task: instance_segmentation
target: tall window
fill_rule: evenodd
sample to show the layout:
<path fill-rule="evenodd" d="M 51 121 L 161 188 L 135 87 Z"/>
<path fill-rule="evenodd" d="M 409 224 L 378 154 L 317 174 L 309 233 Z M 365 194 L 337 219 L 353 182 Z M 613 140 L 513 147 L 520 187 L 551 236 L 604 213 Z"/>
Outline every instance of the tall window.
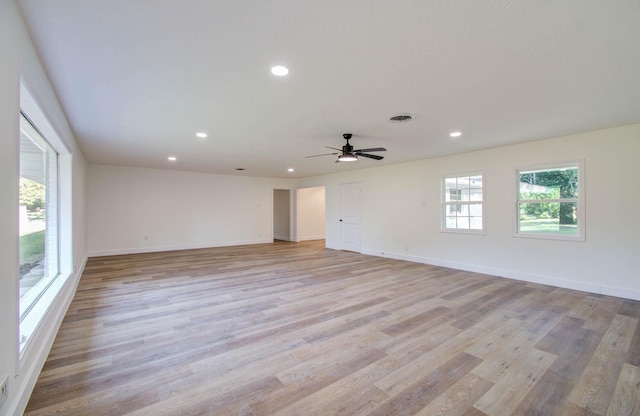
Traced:
<path fill-rule="evenodd" d="M 517 216 L 516 235 L 531 237 L 584 240 L 584 217 L 582 189 L 583 185 L 581 163 L 571 163 L 542 169 L 521 170 L 517 171 L 518 185 Z"/>
<path fill-rule="evenodd" d="M 59 294 L 74 271 L 72 235 L 72 177 L 73 155 L 37 103 L 22 79 L 20 85 L 19 190 L 19 231 L 20 237 L 19 270 L 19 342 L 20 360 L 28 355 L 37 343 L 32 343 L 40 325 L 56 302 Z"/>
<path fill-rule="evenodd" d="M 475 174 L 472 175 L 443 177 L 442 182 L 442 230 L 447 231 L 480 232 L 484 232 L 483 199 L 483 174 Z"/>
<path fill-rule="evenodd" d="M 20 190 L 19 201 L 20 265 L 19 269 L 20 311 L 21 319 L 26 315 L 59 272 L 58 215 L 58 154 L 26 117 L 21 113 L 20 122 Z"/>

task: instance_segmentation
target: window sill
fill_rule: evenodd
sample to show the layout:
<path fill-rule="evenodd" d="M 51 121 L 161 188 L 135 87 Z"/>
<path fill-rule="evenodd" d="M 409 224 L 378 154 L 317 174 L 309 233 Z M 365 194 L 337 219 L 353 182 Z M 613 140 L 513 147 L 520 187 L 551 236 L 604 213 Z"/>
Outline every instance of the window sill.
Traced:
<path fill-rule="evenodd" d="M 478 230 L 458 229 L 444 229 L 440 228 L 439 232 L 444 233 L 460 234 L 475 235 L 486 235 L 486 231 L 484 230 Z"/>
<path fill-rule="evenodd" d="M 20 323 L 20 330 L 19 349 L 20 359 L 25 356 L 26 351 L 29 349 L 34 335 L 40 326 L 50 309 L 55 303 L 58 295 L 71 275 L 70 273 L 58 275 L 38 300 L 24 316 Z"/>
<path fill-rule="evenodd" d="M 553 240 L 565 241 L 580 242 L 585 242 L 585 239 L 584 235 L 576 236 L 572 236 L 556 234 L 529 233 L 514 233 L 511 237 L 518 238 L 532 239 Z"/>

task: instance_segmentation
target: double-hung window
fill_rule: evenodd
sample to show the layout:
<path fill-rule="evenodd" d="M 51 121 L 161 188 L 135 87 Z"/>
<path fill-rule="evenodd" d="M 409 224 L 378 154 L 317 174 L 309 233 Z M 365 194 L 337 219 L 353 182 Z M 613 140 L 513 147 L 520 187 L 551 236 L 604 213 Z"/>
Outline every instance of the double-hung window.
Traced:
<path fill-rule="evenodd" d="M 485 228 L 483 211 L 484 207 L 483 176 L 480 172 L 476 174 L 449 176 L 443 177 L 441 185 L 442 192 L 441 199 L 441 210 L 442 214 L 441 229 L 444 231 L 455 231 L 477 233 L 483 233 Z"/>
<path fill-rule="evenodd" d="M 584 241 L 584 192 L 583 167 L 581 162 L 573 162 L 540 168 L 517 170 L 516 232 L 516 236 L 576 240 Z"/>

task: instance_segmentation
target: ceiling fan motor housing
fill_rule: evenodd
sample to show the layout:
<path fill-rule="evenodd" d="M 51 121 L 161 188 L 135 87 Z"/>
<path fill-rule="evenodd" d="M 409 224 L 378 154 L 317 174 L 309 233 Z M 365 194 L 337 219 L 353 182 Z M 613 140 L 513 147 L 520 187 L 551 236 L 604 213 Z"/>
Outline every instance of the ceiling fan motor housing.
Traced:
<path fill-rule="evenodd" d="M 350 133 L 346 133 L 342 135 L 347 142 L 347 144 L 342 147 L 343 153 L 344 154 L 349 154 L 353 152 L 353 147 L 354 146 L 350 145 L 349 141 L 352 136 L 352 134 Z"/>

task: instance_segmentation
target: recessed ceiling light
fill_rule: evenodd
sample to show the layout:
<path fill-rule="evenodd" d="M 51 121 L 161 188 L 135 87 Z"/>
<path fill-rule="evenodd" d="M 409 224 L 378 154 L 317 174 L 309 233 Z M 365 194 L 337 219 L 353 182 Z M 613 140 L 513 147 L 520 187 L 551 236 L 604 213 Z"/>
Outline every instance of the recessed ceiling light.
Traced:
<path fill-rule="evenodd" d="M 463 134 L 461 132 L 457 131 L 450 133 L 450 137 L 459 137 Z"/>
<path fill-rule="evenodd" d="M 196 133 L 196 135 L 198 138 L 206 138 L 207 136 L 207 134 L 203 132 L 200 132 Z"/>
<path fill-rule="evenodd" d="M 289 69 L 286 67 L 278 65 L 279 66 L 273 66 L 271 69 L 272 74 L 276 75 L 277 76 L 285 76 L 289 73 Z"/>
<path fill-rule="evenodd" d="M 169 156 L 167 159 L 170 161 L 175 161 L 178 159 L 174 156 Z"/>
<path fill-rule="evenodd" d="M 287 168 L 288 172 L 294 172 L 294 168 L 288 168 L 288 170 Z"/>
<path fill-rule="evenodd" d="M 413 115 L 404 113 L 406 114 L 398 114 L 394 116 L 390 117 L 389 121 L 396 123 L 400 123 L 407 122 L 411 121 L 413 119 Z"/>

